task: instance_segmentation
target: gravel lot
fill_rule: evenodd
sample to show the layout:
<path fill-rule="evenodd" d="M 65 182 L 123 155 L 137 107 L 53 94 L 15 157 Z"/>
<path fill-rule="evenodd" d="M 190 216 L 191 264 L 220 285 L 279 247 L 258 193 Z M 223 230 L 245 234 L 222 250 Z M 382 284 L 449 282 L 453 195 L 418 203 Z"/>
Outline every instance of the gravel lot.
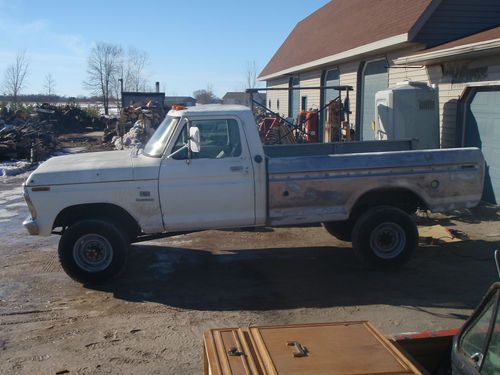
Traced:
<path fill-rule="evenodd" d="M 70 280 L 59 267 L 56 251 L 58 237 L 29 237 L 20 224 L 28 212 L 21 197 L 21 184 L 25 176 L 0 179 L 0 374 L 53 374 L 59 372 L 73 374 L 196 374 L 202 371 L 201 333 L 208 328 L 251 325 L 354 320 L 369 320 L 387 335 L 402 332 L 459 327 L 497 277 L 491 251 L 500 247 L 500 209 L 483 207 L 454 216 L 437 215 L 421 224 L 439 223 L 468 233 L 470 240 L 441 246 L 420 246 L 412 261 L 399 270 L 390 272 L 367 269 L 355 259 L 349 244 L 335 239 L 320 227 L 268 229 L 256 232 L 226 231 L 209 231 L 138 244 L 132 247 L 129 265 L 119 279 L 99 288 L 85 287 Z"/>

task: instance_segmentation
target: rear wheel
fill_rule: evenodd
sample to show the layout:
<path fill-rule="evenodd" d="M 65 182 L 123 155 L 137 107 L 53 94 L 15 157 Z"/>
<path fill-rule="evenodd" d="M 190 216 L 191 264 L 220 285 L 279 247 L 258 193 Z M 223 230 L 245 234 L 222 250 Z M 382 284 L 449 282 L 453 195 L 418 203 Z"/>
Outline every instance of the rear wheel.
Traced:
<path fill-rule="evenodd" d="M 93 220 L 89 219 L 80 221 L 67 228 L 60 239 L 58 251 L 60 263 L 67 274 L 76 281 L 86 284 L 96 284 L 101 283 L 117 275 L 124 267 L 126 263 L 129 245 L 126 234 L 119 226 L 104 220 Z"/>
<path fill-rule="evenodd" d="M 390 267 L 399 265 L 409 260 L 418 243 L 418 231 L 415 223 L 409 215 L 403 211 L 397 208 L 386 206 L 381 206 L 370 209 L 360 216 L 353 229 L 352 235 L 354 252 L 359 259 L 372 265 L 386 267 Z"/>

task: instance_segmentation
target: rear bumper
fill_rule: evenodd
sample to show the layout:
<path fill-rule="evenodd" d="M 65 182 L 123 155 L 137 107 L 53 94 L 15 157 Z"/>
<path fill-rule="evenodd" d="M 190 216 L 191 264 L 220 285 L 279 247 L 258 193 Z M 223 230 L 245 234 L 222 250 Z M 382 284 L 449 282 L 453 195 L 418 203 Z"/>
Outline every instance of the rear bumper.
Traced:
<path fill-rule="evenodd" d="M 30 235 L 38 235 L 39 233 L 39 227 L 36 221 L 30 216 L 24 220 L 23 225 Z"/>

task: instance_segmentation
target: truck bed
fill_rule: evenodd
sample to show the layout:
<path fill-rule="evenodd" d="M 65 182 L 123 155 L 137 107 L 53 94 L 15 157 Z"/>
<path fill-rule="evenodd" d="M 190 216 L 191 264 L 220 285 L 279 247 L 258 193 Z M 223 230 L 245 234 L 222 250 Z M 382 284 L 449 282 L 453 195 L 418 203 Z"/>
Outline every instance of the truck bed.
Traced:
<path fill-rule="evenodd" d="M 432 211 L 444 212 L 455 209 L 475 206 L 481 198 L 484 175 L 484 160 L 480 150 L 476 148 L 463 148 L 459 149 L 411 150 L 403 151 L 319 154 L 313 155 L 275 156 L 267 157 L 268 182 L 269 220 L 272 225 L 281 225 L 346 220 L 354 205 L 364 194 L 385 191 L 403 190 L 415 195 Z M 354 144 L 351 149 L 371 147 Z M 335 151 L 338 144 L 326 145 Z M 304 147 L 301 152 L 307 153 L 309 149 Z M 271 151 L 270 154 L 278 155 L 280 152 Z"/>
<path fill-rule="evenodd" d="M 412 150 L 416 148 L 416 141 L 412 140 L 392 140 L 388 141 L 367 141 L 345 142 L 322 143 L 310 144 L 276 145 L 263 145 L 265 155 L 270 158 L 296 156 L 313 156 L 324 155 L 362 153 Z"/>

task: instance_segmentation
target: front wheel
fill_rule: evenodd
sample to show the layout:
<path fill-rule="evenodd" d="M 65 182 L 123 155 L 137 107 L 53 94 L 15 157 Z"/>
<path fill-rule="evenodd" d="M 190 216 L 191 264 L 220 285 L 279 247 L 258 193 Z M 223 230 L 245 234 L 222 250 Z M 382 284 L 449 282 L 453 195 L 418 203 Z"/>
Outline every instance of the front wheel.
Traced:
<path fill-rule="evenodd" d="M 358 258 L 365 262 L 375 266 L 390 267 L 397 266 L 409 260 L 418 243 L 418 232 L 416 224 L 408 214 L 397 208 L 386 206 L 381 206 L 370 209 L 360 216 L 355 225 L 352 232 L 354 252 Z"/>
<path fill-rule="evenodd" d="M 129 244 L 127 237 L 123 230 L 119 226 L 104 220 L 92 220 L 88 219 L 77 222 L 65 230 L 60 240 L 58 250 L 60 263 L 65 271 L 72 279 L 85 284 L 96 284 L 101 283 L 115 276 L 124 268 L 127 259 Z"/>

